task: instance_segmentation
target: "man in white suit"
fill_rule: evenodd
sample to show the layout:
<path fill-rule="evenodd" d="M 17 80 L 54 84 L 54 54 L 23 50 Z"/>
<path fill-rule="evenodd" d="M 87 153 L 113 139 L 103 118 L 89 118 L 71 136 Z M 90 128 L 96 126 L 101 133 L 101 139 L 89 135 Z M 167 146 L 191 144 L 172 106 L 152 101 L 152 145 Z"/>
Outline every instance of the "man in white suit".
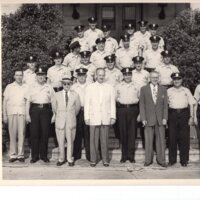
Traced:
<path fill-rule="evenodd" d="M 76 117 L 80 111 L 81 105 L 79 96 L 76 92 L 71 90 L 72 81 L 71 77 L 67 76 L 62 78 L 62 82 L 63 90 L 60 91 L 55 94 L 55 100 L 53 106 L 53 110 L 55 114 L 55 122 L 56 134 L 58 142 L 59 148 L 59 159 L 57 163 L 57 166 L 62 166 L 65 162 L 65 149 L 64 145 L 65 141 L 65 137 L 67 140 L 67 159 L 69 166 L 74 166 L 73 149 L 76 132 Z"/>
<path fill-rule="evenodd" d="M 115 94 L 113 86 L 112 86 L 104 82 L 105 76 L 105 69 L 99 67 L 96 71 L 96 75 L 97 77 L 96 82 L 91 84 L 86 88 L 85 101 L 84 109 L 85 109 L 84 115 L 85 123 L 90 126 L 90 156 L 91 162 L 90 166 L 95 167 L 97 163 L 98 159 L 98 147 L 99 139 L 100 137 L 101 150 L 103 165 L 108 168 L 109 164 L 108 141 L 109 126 L 114 124 L 116 120 Z"/>

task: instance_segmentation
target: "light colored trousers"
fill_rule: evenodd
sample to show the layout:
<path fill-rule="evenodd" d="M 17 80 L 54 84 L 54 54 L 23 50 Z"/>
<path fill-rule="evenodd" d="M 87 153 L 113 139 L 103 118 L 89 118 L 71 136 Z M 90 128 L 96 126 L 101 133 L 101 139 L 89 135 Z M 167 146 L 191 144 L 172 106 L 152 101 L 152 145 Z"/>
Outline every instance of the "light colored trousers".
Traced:
<path fill-rule="evenodd" d="M 25 119 L 25 115 L 21 115 L 15 114 L 13 115 L 9 115 L 8 118 L 8 127 L 10 139 L 10 158 L 24 158 L 24 147 L 25 133 L 26 123 Z"/>
<path fill-rule="evenodd" d="M 66 129 L 62 130 L 56 128 L 56 135 L 58 143 L 59 149 L 59 161 L 62 162 L 65 160 L 65 137 L 67 141 L 67 161 L 69 162 L 73 162 L 73 160 L 74 160 L 72 155 L 73 155 L 74 142 L 76 134 L 76 128 L 70 129 L 66 127 L 64 128 Z"/>
<path fill-rule="evenodd" d="M 150 163 L 153 162 L 153 158 L 154 152 L 153 148 L 154 134 L 155 132 L 156 146 L 156 153 L 157 157 L 156 158 L 158 163 L 163 164 L 165 163 L 165 130 L 164 126 L 160 126 L 156 125 L 154 126 L 146 126 L 145 129 L 145 161 L 146 163 Z"/>
<path fill-rule="evenodd" d="M 109 161 L 108 143 L 108 139 L 109 127 L 111 126 L 107 125 L 103 125 L 99 126 L 90 126 L 90 154 L 91 162 L 96 163 L 97 163 L 98 159 L 99 142 L 99 138 L 100 140 L 101 151 L 103 163 L 108 163 Z"/>

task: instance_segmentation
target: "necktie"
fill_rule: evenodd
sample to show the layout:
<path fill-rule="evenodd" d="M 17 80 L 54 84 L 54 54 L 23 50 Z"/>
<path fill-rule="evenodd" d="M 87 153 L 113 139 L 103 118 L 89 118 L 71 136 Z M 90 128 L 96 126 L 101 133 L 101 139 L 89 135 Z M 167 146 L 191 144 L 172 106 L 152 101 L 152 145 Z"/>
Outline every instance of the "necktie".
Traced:
<path fill-rule="evenodd" d="M 67 108 L 68 100 L 68 92 L 65 92 L 65 100 L 66 106 Z"/>
<path fill-rule="evenodd" d="M 156 86 L 153 86 L 153 98 L 155 104 L 157 100 L 157 95 Z"/>

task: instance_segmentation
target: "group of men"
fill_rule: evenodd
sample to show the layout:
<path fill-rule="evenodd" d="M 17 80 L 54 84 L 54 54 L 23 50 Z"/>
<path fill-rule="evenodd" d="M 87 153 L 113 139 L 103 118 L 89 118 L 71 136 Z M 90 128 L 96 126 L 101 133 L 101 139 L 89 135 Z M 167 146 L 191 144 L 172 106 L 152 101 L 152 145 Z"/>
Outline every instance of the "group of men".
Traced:
<path fill-rule="evenodd" d="M 140 30 L 136 32 L 133 24 L 125 25 L 126 33 L 121 38 L 120 43 L 110 36 L 111 27 L 104 25 L 101 30 L 96 28 L 97 22 L 96 17 L 90 17 L 89 22 L 89 29 L 84 32 L 84 26 L 80 25 L 74 28 L 78 35 L 72 41 L 70 45 L 71 52 L 64 56 L 60 50 L 53 51 L 52 55 L 55 65 L 49 68 L 47 72 L 42 68 L 37 66 L 37 58 L 33 55 L 28 56 L 26 60 L 28 68 L 24 72 L 20 69 L 15 71 L 14 77 L 15 81 L 7 86 L 4 92 L 3 109 L 3 121 L 8 124 L 10 139 L 10 162 L 20 161 L 24 163 L 24 143 L 26 124 L 30 124 L 29 130 L 30 134 L 31 158 L 31 163 L 35 163 L 40 159 L 48 164 L 48 139 L 52 123 L 55 123 L 55 130 L 58 143 L 59 155 L 57 166 L 61 166 L 67 162 L 69 166 L 74 166 L 76 160 L 81 158 L 83 141 L 86 153 L 86 159 L 91 162 L 90 166 L 94 168 L 101 158 L 103 165 L 108 168 L 110 162 L 108 141 L 110 126 L 113 126 L 116 137 L 120 140 L 121 152 L 121 164 L 127 161 L 135 163 L 135 143 L 137 130 L 140 126 L 140 132 L 144 134 L 143 143 L 145 150 L 145 158 L 144 167 L 152 164 L 155 149 L 157 163 L 163 167 L 167 167 L 165 156 L 166 141 L 165 133 L 168 126 L 169 166 L 174 165 L 177 161 L 177 145 L 180 152 L 180 162 L 182 166 L 187 166 L 189 159 L 189 146 L 190 142 L 189 125 L 200 124 L 199 119 L 200 88 L 198 84 L 193 98 L 189 89 L 182 86 L 183 77 L 178 68 L 171 64 L 170 51 L 164 49 L 164 39 L 157 35 L 158 24 L 149 24 L 150 33 L 147 29 L 147 21 L 139 21 Z M 156 149 L 152 147 L 155 139 Z M 67 153 L 64 151 L 67 144 Z"/>

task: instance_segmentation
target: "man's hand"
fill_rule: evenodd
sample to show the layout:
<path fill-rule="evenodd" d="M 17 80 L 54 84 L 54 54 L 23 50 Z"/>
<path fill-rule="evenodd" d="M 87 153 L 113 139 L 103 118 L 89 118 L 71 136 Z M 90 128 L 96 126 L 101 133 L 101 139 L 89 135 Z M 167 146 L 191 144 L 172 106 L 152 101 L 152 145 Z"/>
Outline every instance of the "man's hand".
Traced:
<path fill-rule="evenodd" d="M 140 114 L 139 114 L 137 118 L 137 122 L 140 122 L 141 121 Z"/>
<path fill-rule="evenodd" d="M 31 119 L 29 114 L 27 115 L 26 116 L 26 122 L 29 123 L 31 122 Z"/>
<path fill-rule="evenodd" d="M 88 119 L 89 120 L 85 120 L 85 124 L 88 125 L 90 125 L 90 120 Z"/>
<path fill-rule="evenodd" d="M 198 123 L 197 117 L 194 117 L 194 123 L 197 127 Z"/>
<path fill-rule="evenodd" d="M 4 115 L 3 117 L 3 121 L 6 125 L 8 123 L 8 119 L 7 115 Z"/>
<path fill-rule="evenodd" d="M 145 119 L 144 121 L 142 121 L 143 126 L 144 128 L 147 124 L 147 121 Z"/>
<path fill-rule="evenodd" d="M 189 119 L 188 125 L 190 126 L 194 125 L 194 119 L 195 118 L 191 117 Z"/>
<path fill-rule="evenodd" d="M 55 123 L 55 115 L 54 113 L 51 119 L 51 123 Z"/>
<path fill-rule="evenodd" d="M 163 118 L 162 123 L 165 127 L 167 125 L 167 121 L 168 120 L 164 119 Z"/>
<path fill-rule="evenodd" d="M 110 119 L 110 123 L 111 125 L 115 124 L 116 120 L 117 119 L 112 118 Z"/>

